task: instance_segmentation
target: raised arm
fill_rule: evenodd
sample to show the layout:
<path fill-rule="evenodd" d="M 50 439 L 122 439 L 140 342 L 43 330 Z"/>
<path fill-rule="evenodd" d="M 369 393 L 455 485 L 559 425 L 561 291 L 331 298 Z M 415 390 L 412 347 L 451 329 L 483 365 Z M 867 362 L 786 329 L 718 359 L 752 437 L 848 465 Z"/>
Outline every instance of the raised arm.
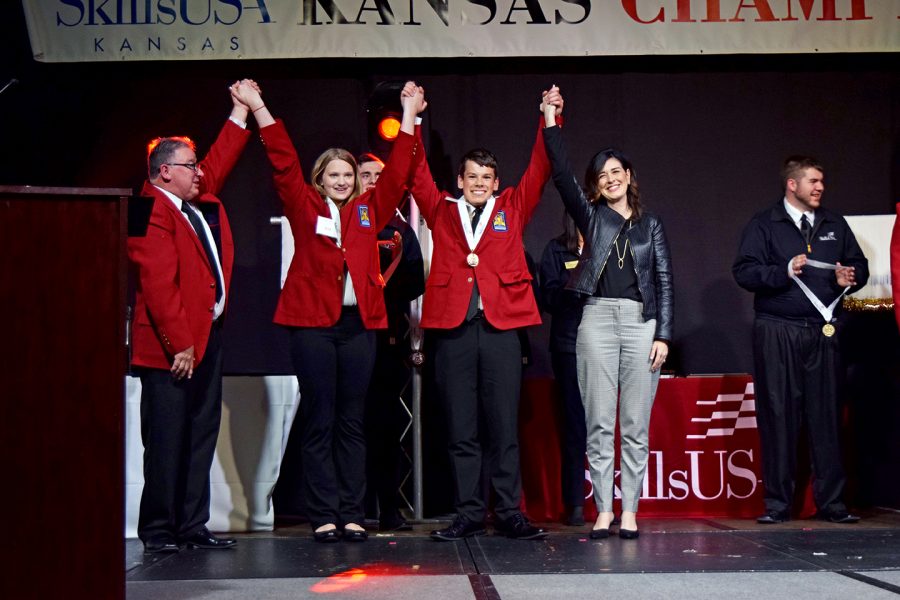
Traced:
<path fill-rule="evenodd" d="M 246 106 L 236 101 L 232 96 L 232 108 L 230 116 L 204 158 L 199 162 L 204 174 L 200 184 L 200 194 L 209 193 L 218 194 L 224 185 L 225 180 L 237 162 L 249 138 L 249 134 L 244 126 L 248 115 Z"/>
<path fill-rule="evenodd" d="M 276 188 L 283 203 L 288 204 L 301 197 L 300 192 L 307 186 L 295 148 L 291 142 L 283 122 L 273 116 L 263 101 L 261 88 L 252 80 L 245 79 L 231 92 L 237 100 L 246 104 L 260 127 L 260 133 L 269 159 L 274 169 L 273 177 Z"/>
<path fill-rule="evenodd" d="M 424 88 L 409 80 L 405 85 L 400 95 L 400 100 L 403 110 L 400 133 L 395 141 L 386 165 L 371 194 L 376 222 L 379 228 L 388 223 L 404 195 L 416 145 L 415 130 L 415 118 L 427 105 Z"/>
<path fill-rule="evenodd" d="M 541 199 L 544 187 L 551 174 L 551 169 L 543 140 L 543 127 L 539 125 L 528 166 L 514 191 L 514 201 L 522 208 L 524 222 L 528 222 Z M 552 86 L 554 104 L 552 110 L 555 118 L 562 114 L 563 100 L 559 90 L 556 86 Z M 539 110 L 544 113 L 546 103 L 543 99 Z M 548 92 L 544 92 L 542 96 L 546 100 Z"/>
<path fill-rule="evenodd" d="M 554 103 L 559 89 L 554 87 L 550 91 L 545 93 L 541 107 L 543 111 L 545 127 L 543 131 L 543 139 L 547 155 L 551 166 L 553 181 L 567 210 L 574 220 L 578 228 L 584 232 L 588 231 L 591 213 L 591 204 L 578 183 L 574 175 L 563 140 L 561 129 L 557 123 L 557 115 Z"/>

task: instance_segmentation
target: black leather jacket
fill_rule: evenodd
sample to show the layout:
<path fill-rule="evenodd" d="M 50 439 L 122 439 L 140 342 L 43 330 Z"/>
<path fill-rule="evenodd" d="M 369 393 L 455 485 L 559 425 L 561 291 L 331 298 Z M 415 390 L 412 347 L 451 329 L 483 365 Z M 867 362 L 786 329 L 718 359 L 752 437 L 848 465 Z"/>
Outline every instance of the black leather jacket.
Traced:
<path fill-rule="evenodd" d="M 604 202 L 591 203 L 573 176 L 559 127 L 549 127 L 543 131 L 546 150 L 552 166 L 554 182 L 567 210 L 584 236 L 584 247 L 578 267 L 570 277 L 566 288 L 585 296 L 593 296 L 600 276 L 607 263 L 616 237 L 625 223 L 624 219 Z M 643 302 L 643 316 L 644 320 L 657 319 L 654 339 L 671 342 L 673 335 L 674 294 L 670 252 L 662 224 L 658 217 L 645 211 L 639 220 L 635 221 L 628 233 L 639 288 Z"/>

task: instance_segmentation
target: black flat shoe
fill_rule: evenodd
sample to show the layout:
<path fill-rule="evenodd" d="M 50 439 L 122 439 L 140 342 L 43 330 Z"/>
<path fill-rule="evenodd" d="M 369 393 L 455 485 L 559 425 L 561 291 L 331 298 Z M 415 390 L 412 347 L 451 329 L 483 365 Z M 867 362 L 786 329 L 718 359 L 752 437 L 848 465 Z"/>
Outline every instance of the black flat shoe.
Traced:
<path fill-rule="evenodd" d="M 313 537 L 316 542 L 325 543 L 335 543 L 339 541 L 339 533 L 337 529 L 331 529 L 317 532 L 313 532 Z"/>
<path fill-rule="evenodd" d="M 639 530 L 632 530 L 628 529 L 620 528 L 618 534 L 621 539 L 629 539 L 627 540 L 636 539 L 639 537 Z"/>
<path fill-rule="evenodd" d="M 365 542 L 368 538 L 368 534 L 366 530 L 361 530 L 349 529 L 345 528 L 343 532 L 343 537 L 345 541 L 350 542 Z"/>
<path fill-rule="evenodd" d="M 605 539 L 609 538 L 609 528 L 603 528 L 601 529 L 592 529 L 589 534 L 589 538 L 594 540 L 601 539 Z"/>

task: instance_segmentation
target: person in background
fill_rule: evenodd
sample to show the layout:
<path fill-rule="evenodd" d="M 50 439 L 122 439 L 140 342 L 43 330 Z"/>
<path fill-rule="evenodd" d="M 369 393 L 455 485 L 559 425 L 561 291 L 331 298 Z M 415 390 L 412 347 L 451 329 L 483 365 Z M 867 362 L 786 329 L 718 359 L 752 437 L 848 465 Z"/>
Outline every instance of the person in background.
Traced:
<path fill-rule="evenodd" d="M 636 516 L 649 453 L 649 423 L 661 367 L 667 357 L 673 333 L 674 295 L 670 252 L 661 219 L 643 208 L 633 165 L 620 151 L 610 148 L 597 152 L 588 165 L 582 190 L 574 177 L 552 107 L 560 101 L 558 88 L 553 88 L 545 95 L 545 121 L 544 140 L 553 171 L 553 180 L 568 212 L 585 238 L 582 257 L 565 287 L 585 297 L 581 322 L 577 330 L 576 353 L 579 387 L 585 408 L 588 461 L 599 515 L 589 535 L 593 539 L 607 538 L 614 519 L 613 504 L 615 441 L 617 416 L 621 443 L 621 479 L 622 511 L 619 538 L 636 539 L 639 535 Z"/>
<path fill-rule="evenodd" d="M 403 455 L 401 438 L 409 421 L 409 414 L 404 407 L 401 398 L 410 381 L 409 303 L 424 292 L 424 263 L 421 250 L 416 234 L 403 215 L 405 201 L 378 235 L 381 271 L 386 283 L 385 298 L 389 327 L 376 333 L 376 360 L 366 402 L 367 480 L 366 513 L 377 519 L 380 531 L 402 531 L 412 529 L 400 512 L 401 500 L 399 490 L 403 475 Z M 360 178 L 364 191 L 374 188 L 385 165 L 376 155 L 367 153 L 358 157 Z"/>
<path fill-rule="evenodd" d="M 283 122 L 274 118 L 262 99 L 259 87 L 251 80 L 242 81 L 234 95 L 251 108 L 272 167 L 275 184 L 297 245 L 276 309 L 275 322 L 289 328 L 292 357 L 302 399 L 299 406 L 305 503 L 314 538 L 317 542 L 364 541 L 369 537 L 364 527 L 365 465 L 364 404 L 375 359 L 375 330 L 388 326 L 377 246 L 377 234 L 391 218 L 402 198 L 415 146 L 414 125 L 416 114 L 425 108 L 424 89 L 409 81 L 400 93 L 403 112 L 400 134 L 376 187 L 362 192 L 354 156 L 339 147 L 325 150 L 314 163 L 309 183 L 304 179 L 298 157 Z"/>
<path fill-rule="evenodd" d="M 565 212 L 563 233 L 548 242 L 543 252 L 540 267 L 540 290 L 542 308 L 551 315 L 550 348 L 551 364 L 560 395 L 559 413 L 561 417 L 561 480 L 562 496 L 565 507 L 565 523 L 572 526 L 584 525 L 584 471 L 586 448 L 586 434 L 585 413 L 578 384 L 576 364 L 576 344 L 577 330 L 581 320 L 582 300 L 578 294 L 566 288 L 570 275 L 578 265 L 583 245 L 583 239 L 572 218 Z"/>

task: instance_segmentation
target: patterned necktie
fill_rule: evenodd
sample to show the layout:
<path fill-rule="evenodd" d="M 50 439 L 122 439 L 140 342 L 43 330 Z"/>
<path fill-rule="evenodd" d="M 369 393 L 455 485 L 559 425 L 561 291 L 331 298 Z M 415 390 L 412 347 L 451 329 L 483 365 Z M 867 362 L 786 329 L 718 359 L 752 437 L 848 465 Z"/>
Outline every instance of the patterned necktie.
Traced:
<path fill-rule="evenodd" d="M 185 213 L 188 219 L 199 239 L 204 249 L 212 271 L 216 280 L 216 304 L 220 302 L 223 295 L 224 286 L 221 278 L 214 253 L 207 235 L 198 215 L 195 211 L 190 209 L 187 202 L 182 202 L 181 210 Z"/>
<path fill-rule="evenodd" d="M 466 315 L 466 321 L 469 321 L 477 314 L 480 294 L 478 290 L 477 281 L 473 281 L 473 289 Z M 485 206 L 481 206 L 479 207 L 475 207 L 471 218 L 471 227 L 473 234 L 473 236 Z"/>

